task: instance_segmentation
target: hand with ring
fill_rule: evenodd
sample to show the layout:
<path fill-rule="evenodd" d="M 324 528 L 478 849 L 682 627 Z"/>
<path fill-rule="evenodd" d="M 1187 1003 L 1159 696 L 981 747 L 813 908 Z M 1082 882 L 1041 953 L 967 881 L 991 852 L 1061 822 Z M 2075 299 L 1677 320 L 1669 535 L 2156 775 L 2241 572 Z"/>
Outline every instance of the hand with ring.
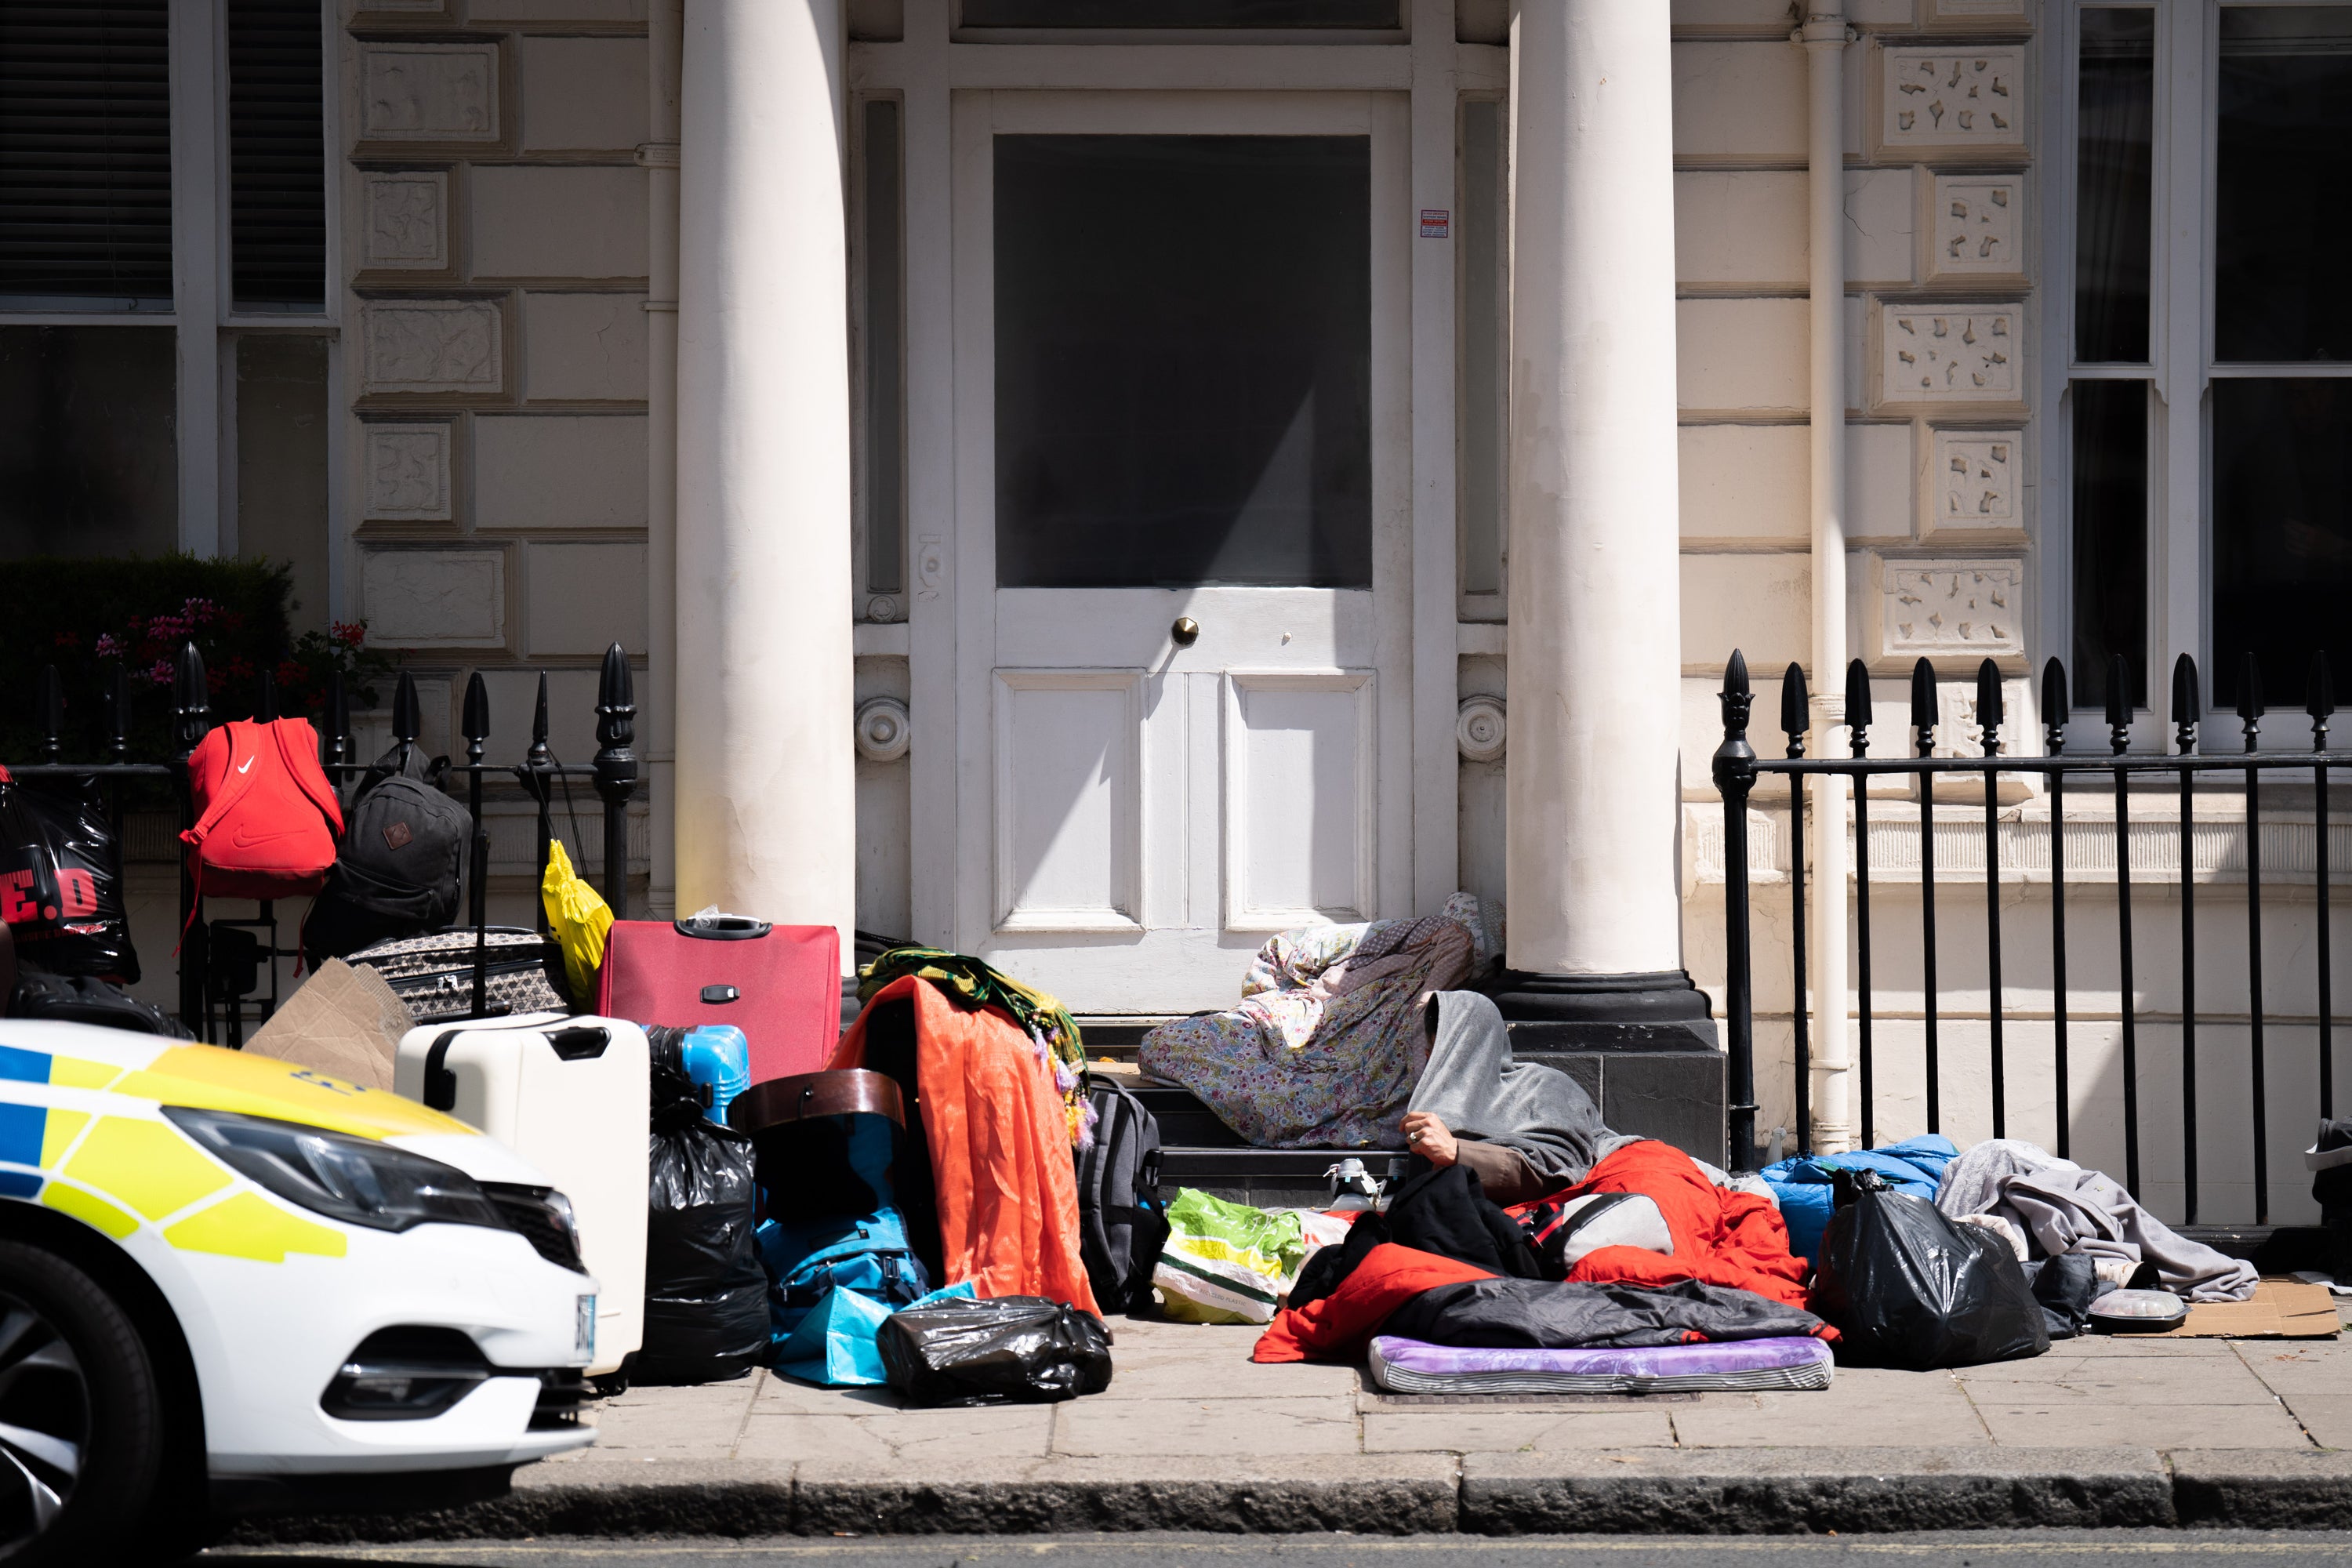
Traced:
<path fill-rule="evenodd" d="M 1409 1150 L 1424 1157 L 1433 1166 L 1443 1168 L 1453 1165 L 1458 1159 L 1458 1142 L 1443 1121 L 1431 1112 L 1409 1112 L 1403 1120 L 1402 1126 Z"/>

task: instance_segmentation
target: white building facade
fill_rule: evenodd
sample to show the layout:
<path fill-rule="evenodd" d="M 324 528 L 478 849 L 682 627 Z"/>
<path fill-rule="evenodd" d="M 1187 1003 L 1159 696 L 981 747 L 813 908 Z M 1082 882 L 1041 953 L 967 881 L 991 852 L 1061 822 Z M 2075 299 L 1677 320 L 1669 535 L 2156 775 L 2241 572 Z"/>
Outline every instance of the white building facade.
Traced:
<path fill-rule="evenodd" d="M 872 931 L 982 954 L 1091 1015 L 1166 1016 L 1225 1004 L 1265 937 L 1297 924 L 1432 913 L 1458 888 L 1489 901 L 1507 936 L 1507 1009 L 1529 1021 L 1706 1034 L 1722 980 L 1721 813 L 1708 773 L 1723 663 L 1736 647 L 1759 674 L 1759 738 L 1791 661 L 1811 677 L 1814 752 L 1841 747 L 1844 665 L 1868 662 L 1881 738 L 1900 735 L 1916 658 L 1942 678 L 1938 750 L 1969 750 L 1979 662 L 2008 676 L 2008 748 L 2040 751 L 2045 721 L 2097 747 L 2108 658 L 2130 659 L 2142 745 L 2162 743 L 2175 656 L 2220 672 L 2259 652 L 2273 705 L 2293 711 L 2352 584 L 2344 292 L 2326 275 L 2352 184 L 2352 6 L 2152 0 L 341 0 L 323 37 L 328 286 L 313 315 L 252 317 L 190 229 L 229 175 L 179 169 L 176 314 L 178 428 L 170 542 L 313 561 L 320 605 L 407 654 L 443 733 L 471 671 L 492 675 L 504 748 L 520 751 L 529 669 L 557 669 L 559 709 L 584 715 L 597 654 L 616 638 L 639 660 L 646 903 Z M 1757 802 L 1760 1121 L 1787 1121 L 1789 1020 L 1813 1010 L 1816 1131 L 1829 1144 L 1856 1135 L 1845 900 L 1815 900 L 1813 995 L 1787 994 L 1783 812 Z M 236 367 L 292 337 L 315 345 L 323 409 L 319 504 L 280 523 L 246 500 Z M 2004 794 L 2013 1079 L 2033 1080 L 2046 797 L 2023 778 Z M 1963 902 L 1948 917 L 1947 1131 L 1982 1120 L 1965 1020 L 1987 1016 L 1981 942 Z M 2011 1131 L 2046 1139 L 2063 1113 L 2093 1159 L 2117 1089 L 2095 1019 L 2077 1029 L 2070 1107 L 2018 1100 Z M 236 100 L 219 59 L 239 0 L 171 0 L 172 76 Z M 1899 1016 L 1879 1028 L 1879 1134 L 1916 1130 L 1919 1095 Z M 1916 939 L 1898 842 L 1874 843 L 1882 956 Z M 0 311 L 0 332 L 125 320 L 48 302 Z M 2075 673 L 2074 715 L 2038 713 L 2036 674 L 2055 655 Z M 2296 1147 L 2311 1096 L 2279 1074 L 2279 1147 Z M 2210 878 L 2228 887 L 2231 805 L 2216 801 Z M 1811 874 L 1841 886 L 1852 847 L 1831 834 Z M 2086 957 L 2081 1018 L 2116 1011 Z"/>

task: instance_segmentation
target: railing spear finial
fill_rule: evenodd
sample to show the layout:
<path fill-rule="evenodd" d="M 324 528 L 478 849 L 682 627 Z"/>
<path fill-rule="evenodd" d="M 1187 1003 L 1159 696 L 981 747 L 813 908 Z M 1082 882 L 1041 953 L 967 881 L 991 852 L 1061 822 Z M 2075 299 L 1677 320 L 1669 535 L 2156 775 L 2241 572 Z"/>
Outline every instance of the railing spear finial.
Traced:
<path fill-rule="evenodd" d="M 2196 661 L 2185 651 L 2177 658 L 2172 677 L 2172 707 L 2178 752 L 2184 755 L 2191 753 L 2197 748 L 2201 713 L 2200 686 Z"/>
<path fill-rule="evenodd" d="M 1938 700 L 1935 671 L 1929 660 L 1923 656 L 1916 661 L 1911 676 L 1909 698 L 1909 722 L 1915 732 L 1915 742 L 1917 756 L 1926 757 L 1934 754 L 1935 732 L 1938 721 Z"/>
<path fill-rule="evenodd" d="M 2047 659 L 2043 668 L 2041 689 L 2041 701 L 2046 750 L 2053 756 L 2063 754 L 2065 739 L 2065 730 L 2071 709 L 2066 672 L 2061 660 L 2053 656 Z"/>
<path fill-rule="evenodd" d="M 2244 752 L 2252 752 L 2258 749 L 2261 722 L 2265 711 L 2259 661 L 2250 649 L 2242 655 L 2236 711 L 2241 720 Z"/>
<path fill-rule="evenodd" d="M 1872 699 L 1869 671 L 1864 660 L 1855 658 L 1850 661 L 1845 672 L 1844 712 L 1851 736 L 1850 750 L 1856 758 L 1867 756 L 1869 730 L 1872 718 Z"/>
<path fill-rule="evenodd" d="M 2125 657 L 2120 653 L 2110 656 L 2105 717 L 2110 731 L 2109 742 L 2112 754 L 2121 756 L 2128 750 L 2134 707 L 2132 699 L 2129 666 Z"/>
<path fill-rule="evenodd" d="M 1780 725 L 1787 738 L 1787 756 L 1793 759 L 1802 758 L 1810 725 L 1810 697 L 1804 673 L 1799 663 L 1791 661 L 1784 671 L 1781 686 Z"/>
<path fill-rule="evenodd" d="M 1976 711 L 1981 746 L 1986 756 L 1999 755 L 2000 747 L 2000 732 L 2005 715 L 2001 675 L 1994 660 L 1988 658 L 1981 661 L 1977 676 Z"/>
<path fill-rule="evenodd" d="M 2326 751 L 2329 728 L 2328 721 L 2336 708 L 2332 687 L 2332 670 L 2326 649 L 2315 649 L 2306 680 L 2306 711 L 2311 717 L 2315 751 Z"/>

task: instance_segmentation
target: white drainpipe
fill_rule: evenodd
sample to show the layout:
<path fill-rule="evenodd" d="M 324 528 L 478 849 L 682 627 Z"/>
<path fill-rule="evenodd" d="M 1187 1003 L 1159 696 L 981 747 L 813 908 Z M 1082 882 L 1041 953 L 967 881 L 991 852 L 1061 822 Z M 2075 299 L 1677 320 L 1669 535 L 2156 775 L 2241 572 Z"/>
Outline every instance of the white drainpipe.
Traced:
<path fill-rule="evenodd" d="M 653 919 L 675 915 L 676 556 L 680 125 L 680 69 L 684 0 L 653 0 L 648 19 L 650 139 L 637 153 L 647 172 L 648 212 L 647 384 L 648 497 L 647 568 L 648 623 L 647 695 L 641 704 L 648 762 L 652 865 L 649 900 Z"/>
<path fill-rule="evenodd" d="M 1849 658 L 1846 622 L 1845 190 L 1843 56 L 1851 38 L 1842 0 L 1807 0 L 1805 22 L 1792 37 L 1809 54 L 1810 404 L 1812 596 L 1811 682 L 1812 755 L 1847 755 L 1850 739 L 1843 728 L 1844 670 Z M 1813 1148 L 1832 1152 L 1855 1145 L 1847 994 L 1848 864 L 1846 788 L 1841 778 L 1815 780 L 1810 826 L 1813 875 L 1809 901 Z"/>

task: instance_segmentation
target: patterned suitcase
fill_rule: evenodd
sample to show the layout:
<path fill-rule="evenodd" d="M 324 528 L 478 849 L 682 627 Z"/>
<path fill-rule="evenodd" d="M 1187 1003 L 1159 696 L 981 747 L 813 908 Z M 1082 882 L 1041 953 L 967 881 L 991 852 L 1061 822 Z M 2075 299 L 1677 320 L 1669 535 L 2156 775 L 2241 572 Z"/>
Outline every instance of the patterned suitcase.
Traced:
<path fill-rule="evenodd" d="M 470 927 L 381 942 L 351 954 L 346 963 L 373 968 L 408 1008 L 417 1024 L 467 1017 L 472 1012 L 476 931 Z M 547 1012 L 569 1014 L 575 1008 L 568 991 L 560 946 L 548 938 L 523 927 L 487 926 L 488 957 L 486 993 L 486 1016 L 499 1016 Z"/>

